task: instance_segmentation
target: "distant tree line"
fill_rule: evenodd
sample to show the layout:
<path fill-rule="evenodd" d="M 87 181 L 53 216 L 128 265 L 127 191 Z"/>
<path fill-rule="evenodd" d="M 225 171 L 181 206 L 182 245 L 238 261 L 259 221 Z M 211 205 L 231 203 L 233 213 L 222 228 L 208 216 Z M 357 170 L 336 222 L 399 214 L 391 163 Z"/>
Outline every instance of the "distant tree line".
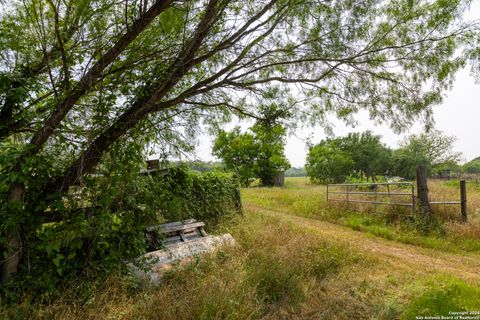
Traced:
<path fill-rule="evenodd" d="M 285 171 L 285 177 L 303 177 L 307 176 L 307 173 L 304 167 L 293 167 Z"/>
<path fill-rule="evenodd" d="M 466 173 L 475 174 L 480 173 L 480 157 L 477 157 L 466 163 L 462 166 L 462 171 Z"/>
<path fill-rule="evenodd" d="M 209 161 L 195 160 L 192 160 L 188 161 L 175 161 L 169 162 L 170 164 L 177 165 L 183 165 L 187 166 L 190 170 L 197 172 L 214 172 L 225 171 L 225 167 L 223 163 L 218 161 Z"/>
<path fill-rule="evenodd" d="M 326 139 L 315 145 L 309 147 L 306 163 L 306 171 L 312 180 L 321 183 L 332 182 L 339 183 L 344 181 L 349 175 L 375 182 L 378 175 L 398 176 L 408 179 L 415 179 L 416 165 L 425 165 L 430 174 L 443 170 L 457 168 L 461 154 L 454 151 L 455 137 L 449 136 L 438 130 L 432 130 L 426 133 L 411 135 L 404 140 L 397 149 L 391 149 L 381 142 L 381 136 L 375 135 L 369 130 L 362 133 L 351 133 L 344 137 Z M 480 160 L 471 165 L 469 170 L 480 170 Z"/>

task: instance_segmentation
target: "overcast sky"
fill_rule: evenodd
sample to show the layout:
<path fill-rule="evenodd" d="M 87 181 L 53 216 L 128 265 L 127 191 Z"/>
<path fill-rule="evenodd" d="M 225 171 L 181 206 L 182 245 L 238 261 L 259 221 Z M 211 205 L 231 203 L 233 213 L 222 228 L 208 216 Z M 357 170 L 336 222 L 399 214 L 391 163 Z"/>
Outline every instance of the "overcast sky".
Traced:
<path fill-rule="evenodd" d="M 455 145 L 456 150 L 463 153 L 462 163 L 480 155 L 480 139 L 479 135 L 480 121 L 480 84 L 475 83 L 475 79 L 470 74 L 470 69 L 466 68 L 458 73 L 452 90 L 445 92 L 445 98 L 442 104 L 434 107 L 435 128 L 440 130 L 449 135 L 456 136 L 458 140 Z M 351 132 L 361 132 L 369 129 L 382 136 L 382 141 L 394 149 L 404 137 L 413 133 L 418 133 L 423 130 L 422 123 L 418 123 L 401 134 L 396 134 L 386 125 L 376 125 L 370 120 L 366 112 L 361 112 L 356 117 L 361 125 L 351 128 L 338 121 L 334 121 L 335 127 L 333 131 L 335 136 L 344 136 Z M 288 137 L 285 152 L 292 165 L 296 167 L 304 166 L 307 150 L 305 142 L 311 133 L 313 137 L 312 142 L 316 143 L 326 137 L 322 127 L 314 128 L 299 130 L 292 136 Z M 197 158 L 205 161 L 218 160 L 211 155 L 212 137 L 205 135 L 200 138 L 197 150 Z"/>
<path fill-rule="evenodd" d="M 455 145 L 456 150 L 463 153 L 463 158 L 462 163 L 480 155 L 480 141 L 479 137 L 480 117 L 480 85 L 476 84 L 468 69 L 465 69 L 457 74 L 455 85 L 452 90 L 445 93 L 446 98 L 442 104 L 434 107 L 434 111 L 435 127 L 447 134 L 456 136 L 458 140 Z M 368 119 L 368 114 L 362 113 L 357 118 L 361 124 L 354 128 L 348 127 L 339 122 L 334 130 L 335 136 L 343 136 L 351 132 L 361 132 L 369 129 L 382 136 L 382 141 L 391 147 L 397 147 L 399 142 L 407 135 L 421 132 L 423 129 L 422 125 L 418 123 L 401 134 L 395 134 L 387 125 L 375 126 L 373 122 Z M 304 166 L 306 149 L 303 141 L 295 137 L 289 137 L 286 149 L 286 154 L 293 166 Z M 320 140 L 326 136 L 319 127 L 315 135 L 314 143 Z"/>
<path fill-rule="evenodd" d="M 444 102 L 440 105 L 434 107 L 435 128 L 440 130 L 449 135 L 456 136 L 458 140 L 455 145 L 457 151 L 462 152 L 463 156 L 462 163 L 476 157 L 480 156 L 480 139 L 479 135 L 480 119 L 480 84 L 475 83 L 475 79 L 470 73 L 470 68 L 468 67 L 456 74 L 456 80 L 452 90 L 445 92 Z M 351 132 L 361 132 L 368 129 L 382 136 L 382 141 L 394 149 L 404 137 L 413 133 L 420 133 L 423 129 L 422 125 L 418 123 L 401 134 L 396 134 L 386 125 L 376 125 L 370 120 L 366 112 L 361 112 L 356 118 L 360 124 L 354 128 L 348 127 L 335 120 L 334 136 L 343 136 Z M 288 137 L 285 152 L 293 167 L 304 166 L 307 151 L 305 143 L 310 134 L 313 134 L 312 142 L 316 143 L 326 137 L 323 129 L 319 128 L 299 130 L 292 136 Z M 200 138 L 197 150 L 196 158 L 206 161 L 217 160 L 211 155 L 212 137 L 205 135 Z M 480 0 L 475 0 L 468 15 L 468 19 L 480 19 Z"/>

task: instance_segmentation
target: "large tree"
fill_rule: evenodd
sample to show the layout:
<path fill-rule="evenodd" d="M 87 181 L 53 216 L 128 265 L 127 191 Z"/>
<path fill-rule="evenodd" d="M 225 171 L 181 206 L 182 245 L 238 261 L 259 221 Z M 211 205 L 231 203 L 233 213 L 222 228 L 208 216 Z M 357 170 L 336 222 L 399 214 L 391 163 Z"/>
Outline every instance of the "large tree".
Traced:
<path fill-rule="evenodd" d="M 344 137 L 339 139 L 339 148 L 350 155 L 354 163 L 353 170 L 362 177 L 365 175 L 368 181 L 370 177 L 374 183 L 377 175 L 382 175 L 386 173 L 390 170 L 391 162 L 391 150 L 381 142 L 381 136 L 372 134 L 374 133 L 368 130 L 361 133 L 351 133 Z"/>
<path fill-rule="evenodd" d="M 343 182 L 348 175 L 354 174 L 362 178 L 365 177 L 375 182 L 376 176 L 385 174 L 391 168 L 391 150 L 381 142 L 381 136 L 375 135 L 370 131 L 366 131 L 361 133 L 351 133 L 346 136 L 332 139 L 323 140 L 318 144 L 309 148 L 307 159 L 307 171 L 312 180 L 316 180 L 320 182 L 326 182 L 330 181 L 339 182 Z"/>
<path fill-rule="evenodd" d="M 1 238 L 7 258 L 2 267 L 2 279 L 6 280 L 16 270 L 21 252 L 30 245 L 22 240 L 25 234 L 34 232 L 45 219 L 51 220 L 55 211 L 48 208 L 73 186 L 81 184 L 87 174 L 99 168 L 111 150 L 134 141 L 147 145 L 155 141 L 167 149 L 190 145 L 184 141 L 195 134 L 195 130 L 202 121 L 212 123 L 227 120 L 229 114 L 254 115 L 259 101 L 282 101 L 292 106 L 293 121 L 308 120 L 312 123 L 323 123 L 329 111 L 348 121 L 359 109 L 367 109 L 373 118 L 389 122 L 395 127 L 404 126 L 420 116 L 429 117 L 432 105 L 441 101 L 441 92 L 450 86 L 453 73 L 463 65 L 463 58 L 456 55 L 459 42 L 468 37 L 471 26 L 457 22 L 466 5 L 458 1 L 351 1 L 249 0 L 243 1 L 215 0 L 193 1 L 157 0 L 110 1 L 98 0 L 65 1 L 55 0 L 2 1 L 0 21 L 0 136 L 2 145 L 2 217 Z"/>
<path fill-rule="evenodd" d="M 253 179 L 256 178 L 256 172 L 257 170 L 255 166 L 258 146 L 255 142 L 253 134 L 247 132 L 242 134 L 239 126 L 230 131 L 220 130 L 214 142 L 212 153 L 223 161 L 225 168 L 234 172 L 238 175 L 241 185 L 245 187 L 248 187 Z"/>
<path fill-rule="evenodd" d="M 241 134 L 239 126 L 230 132 L 221 130 L 214 143 L 213 150 L 213 154 L 222 159 L 227 169 L 232 170 L 238 174 L 243 185 L 247 187 L 254 178 L 259 178 L 263 186 L 273 186 L 275 183 L 275 179 L 280 171 L 284 171 L 290 168 L 290 163 L 286 158 L 284 152 L 286 136 L 286 129 L 282 123 L 282 120 L 289 116 L 288 108 L 283 108 L 273 104 L 268 106 L 260 106 L 260 112 L 261 118 L 258 118 L 255 124 L 246 132 Z"/>
<path fill-rule="evenodd" d="M 307 155 L 305 167 L 308 175 L 312 181 L 323 183 L 340 183 L 345 181 L 346 177 L 350 175 L 353 171 L 355 166 L 355 163 L 350 153 L 341 149 L 339 145 L 339 139 L 333 140 L 322 140 L 319 144 L 310 147 Z"/>
<path fill-rule="evenodd" d="M 423 133 L 410 135 L 405 140 L 401 142 L 399 149 L 395 150 L 393 157 L 393 164 L 395 174 L 411 179 L 415 178 L 416 170 L 416 166 L 420 165 L 424 165 L 430 170 L 446 165 L 451 166 L 455 166 L 460 159 L 461 153 L 455 151 L 454 146 L 457 137 L 447 135 L 439 130 L 434 129 Z"/>

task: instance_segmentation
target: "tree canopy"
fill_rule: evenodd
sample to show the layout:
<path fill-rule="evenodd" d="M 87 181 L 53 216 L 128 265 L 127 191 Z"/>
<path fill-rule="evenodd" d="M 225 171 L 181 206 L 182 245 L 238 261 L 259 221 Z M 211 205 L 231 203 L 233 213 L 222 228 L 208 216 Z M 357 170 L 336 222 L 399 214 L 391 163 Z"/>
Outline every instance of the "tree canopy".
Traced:
<path fill-rule="evenodd" d="M 306 168 L 309 176 L 314 180 L 321 182 L 328 182 L 329 180 L 335 182 L 343 182 L 348 175 L 355 174 L 362 178 L 365 177 L 374 181 L 376 176 L 385 174 L 391 168 L 391 150 L 381 142 L 381 136 L 375 135 L 370 131 L 366 131 L 362 133 L 351 133 L 344 137 L 324 140 L 309 149 Z"/>
<path fill-rule="evenodd" d="M 213 154 L 222 159 L 227 169 L 232 170 L 238 174 L 243 185 L 247 187 L 254 178 L 259 178 L 263 186 L 270 186 L 274 185 L 275 178 L 280 171 L 284 171 L 290 168 L 290 163 L 286 158 L 284 152 L 286 134 L 286 130 L 281 121 L 282 118 L 288 117 L 285 110 L 275 105 L 261 107 L 262 118 L 259 118 L 256 122 L 249 130 L 249 132 L 241 133 L 238 126 L 231 132 L 220 131 L 214 143 L 213 150 Z"/>
<path fill-rule="evenodd" d="M 447 165 L 455 165 L 460 159 L 461 153 L 455 151 L 454 146 L 457 137 L 447 135 L 438 130 L 431 130 L 428 132 L 409 136 L 400 144 L 400 148 L 394 152 L 394 163 L 396 174 L 406 178 L 415 178 L 416 165 L 425 165 L 429 171 Z"/>
<path fill-rule="evenodd" d="M 83 0 L 78 1 L 36 0 L 2 1 L 0 19 L 0 131 L 2 180 L 1 237 L 4 255 L 14 257 L 3 265 L 5 280 L 16 267 L 17 253 L 33 244 L 23 241 L 46 221 L 63 218 L 54 214 L 67 205 L 64 200 L 68 191 L 78 187 L 88 187 L 89 174 L 102 171 L 111 176 L 119 174 L 114 162 L 127 171 L 138 172 L 138 160 L 155 145 L 166 155 L 191 150 L 200 124 L 217 125 L 230 119 L 231 115 L 260 117 L 259 104 L 289 105 L 292 123 L 326 124 L 326 115 L 332 113 L 346 121 L 352 121 L 356 112 L 364 108 L 377 121 L 387 121 L 397 130 L 419 117 L 430 118 L 432 105 L 440 102 L 442 90 L 450 88 L 454 72 L 464 65 L 465 56 L 456 54 L 460 45 L 473 41 L 470 33 L 475 25 L 462 23 L 460 17 L 468 4 L 455 0 L 421 1 L 312 1 L 290 0 L 241 1 L 223 0 L 186 1 L 164 0 L 125 1 Z"/>
<path fill-rule="evenodd" d="M 361 178 L 365 177 L 374 181 L 377 175 L 385 175 L 390 176 L 395 175 L 409 179 L 415 179 L 416 166 L 425 165 L 431 173 L 435 170 L 440 171 L 444 169 L 458 167 L 457 163 L 461 154 L 454 151 L 454 142 L 457 138 L 445 134 L 438 130 L 432 130 L 428 132 L 409 136 L 401 143 L 399 148 L 393 150 L 381 142 L 381 136 L 374 135 L 369 130 L 362 133 L 351 133 L 344 137 L 322 140 L 319 144 L 310 147 L 306 166 L 308 174 L 312 179 L 323 183 L 331 181 L 336 182 L 343 182 L 347 176 L 354 175 Z"/>
<path fill-rule="evenodd" d="M 339 148 L 338 143 L 337 145 L 338 140 L 325 140 L 316 145 L 309 148 L 305 166 L 308 176 L 310 176 L 311 180 L 322 183 L 334 182 L 335 183 L 344 182 L 345 178 L 352 173 L 355 163 L 352 158 L 351 154 Z"/>
<path fill-rule="evenodd" d="M 476 158 L 464 164 L 462 169 L 467 173 L 476 173 L 476 174 L 480 173 L 480 159 Z"/>
<path fill-rule="evenodd" d="M 361 133 L 351 133 L 343 138 L 339 138 L 339 146 L 341 150 L 350 154 L 354 164 L 353 170 L 361 177 L 365 176 L 367 178 L 367 182 L 370 177 L 375 182 L 375 176 L 387 174 L 390 170 L 391 162 L 391 150 L 381 142 L 381 136 L 372 134 L 374 133 L 368 130 Z"/>

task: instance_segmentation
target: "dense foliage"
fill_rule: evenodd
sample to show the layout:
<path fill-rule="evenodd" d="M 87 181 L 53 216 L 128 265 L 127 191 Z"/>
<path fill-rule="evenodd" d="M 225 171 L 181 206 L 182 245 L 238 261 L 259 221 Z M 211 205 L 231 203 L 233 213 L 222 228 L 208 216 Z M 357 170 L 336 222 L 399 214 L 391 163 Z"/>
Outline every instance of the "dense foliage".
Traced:
<path fill-rule="evenodd" d="M 214 172 L 207 172 L 201 173 L 193 172 L 185 166 L 179 166 L 153 172 L 151 176 L 154 182 L 154 192 L 161 200 L 160 208 L 163 218 L 169 221 L 174 221 L 182 219 L 193 218 L 203 221 L 217 221 L 224 216 L 233 213 L 241 213 L 241 206 L 239 184 L 238 180 L 232 173 Z"/>
<path fill-rule="evenodd" d="M 398 176 L 409 179 L 414 179 L 417 165 L 425 165 L 431 174 L 447 170 L 456 169 L 460 154 L 454 151 L 454 145 L 455 137 L 449 136 L 435 129 L 429 132 L 416 135 L 411 135 L 404 140 L 398 149 L 393 150 L 382 144 L 380 136 L 374 135 L 369 131 L 361 133 L 352 133 L 344 137 L 323 140 L 318 144 L 310 147 L 308 153 L 306 167 L 308 175 L 315 181 L 322 182 L 343 182 L 348 175 L 358 178 L 362 181 L 364 176 L 374 182 L 378 175 L 383 176 Z"/>
<path fill-rule="evenodd" d="M 120 175 L 105 167 L 106 173 L 88 177 L 90 187 L 77 190 L 75 202 L 81 199 L 85 208 L 73 210 L 63 209 L 61 222 L 45 223 L 28 242 L 36 245 L 28 249 L 25 258 L 30 262 L 20 269 L 13 287 L 9 289 L 10 294 L 25 292 L 36 293 L 38 299 L 48 299 L 73 280 L 81 278 L 85 282 L 91 274 L 99 278 L 115 272 L 125 272 L 124 262 L 137 257 L 146 251 L 145 227 L 167 221 L 176 221 L 181 219 L 194 218 L 206 222 L 210 225 L 217 222 L 225 215 L 242 212 L 238 179 L 231 174 L 218 172 L 194 173 L 185 166 L 175 166 L 156 171 L 148 174 L 117 167 Z M 99 190 L 93 194 L 90 190 Z"/>
<path fill-rule="evenodd" d="M 248 186 L 253 179 L 259 178 L 263 186 L 270 186 L 274 185 L 275 178 L 280 171 L 286 171 L 290 166 L 290 162 L 285 158 L 284 149 L 286 141 L 286 128 L 281 124 L 280 118 L 289 116 L 281 109 L 274 105 L 263 108 L 262 112 L 263 118 L 258 119 L 254 125 L 249 130 L 249 132 L 241 133 L 240 128 L 236 127 L 233 131 L 229 132 L 221 130 L 214 142 L 213 150 L 213 154 L 223 160 L 226 168 L 233 171 L 238 174 L 243 186 Z"/>
<path fill-rule="evenodd" d="M 394 172 L 398 175 L 410 179 L 415 178 L 416 166 L 420 164 L 425 165 L 430 173 L 437 171 L 443 168 L 455 168 L 456 163 L 460 160 L 461 153 L 455 152 L 454 147 L 455 137 L 447 135 L 438 130 L 432 130 L 427 133 L 423 133 L 416 135 L 411 135 L 401 143 L 400 148 L 394 151 Z"/>
<path fill-rule="evenodd" d="M 480 173 L 480 160 L 478 157 L 464 164 L 463 167 L 464 172 L 469 173 Z"/>
<path fill-rule="evenodd" d="M 355 164 L 350 154 L 340 149 L 335 145 L 335 141 L 329 140 L 320 143 L 315 146 L 310 147 L 306 160 L 306 170 L 312 181 L 323 183 L 332 182 L 343 182 L 348 175 L 352 172 Z"/>
<path fill-rule="evenodd" d="M 366 131 L 362 133 L 350 133 L 345 137 L 339 139 L 339 145 L 340 149 L 350 154 L 354 163 L 354 172 L 362 178 L 365 176 L 369 181 L 369 178 L 375 181 L 375 176 L 387 174 L 391 165 L 391 150 L 381 142 L 381 136 L 375 135 L 370 131 Z"/>
<path fill-rule="evenodd" d="M 231 170 L 239 176 L 242 186 L 247 186 L 251 183 L 251 179 L 255 177 L 255 169 L 253 165 L 255 163 L 257 146 L 254 142 L 254 138 L 252 134 L 248 133 L 243 133 L 240 131 L 240 127 L 235 127 L 232 131 L 228 132 L 223 130 L 220 130 L 214 142 L 212 153 L 218 157 L 221 158 L 227 169 Z"/>
<path fill-rule="evenodd" d="M 345 137 L 323 140 L 318 144 L 309 148 L 306 165 L 308 175 L 314 180 L 320 182 L 343 182 L 347 176 L 354 174 L 362 178 L 366 175 L 367 181 L 370 177 L 374 182 L 376 175 L 383 175 L 390 168 L 391 154 L 391 150 L 380 142 L 381 136 L 374 135 L 369 131 L 361 133 L 352 133 Z"/>
<path fill-rule="evenodd" d="M 329 112 L 349 122 L 357 111 L 365 108 L 375 120 L 388 122 L 395 128 L 403 127 L 420 117 L 428 119 L 431 114 L 431 106 L 441 101 L 442 91 L 450 87 L 455 72 L 462 66 L 469 55 L 458 55 L 460 45 L 475 43 L 471 25 L 465 24 L 460 19 L 467 4 L 457 0 L 417 1 L 398 1 L 376 0 L 362 1 L 244 0 L 240 1 L 224 0 L 181 1 L 173 0 L 116 1 L 94 0 L 65 1 L 55 0 L 0 1 L 0 199 L 0 242 L 2 255 L 1 280 L 6 283 L 19 268 L 31 275 L 35 268 L 28 256 L 37 246 L 36 238 L 48 221 L 64 219 L 64 224 L 83 219 L 76 209 L 95 201 L 106 205 L 105 219 L 112 222 L 115 194 L 124 194 L 125 221 L 136 221 L 134 193 L 122 191 L 121 184 L 131 185 L 126 190 L 140 188 L 135 179 L 129 181 L 137 172 L 128 157 L 141 157 L 153 149 L 165 156 L 191 151 L 200 125 L 207 124 L 216 128 L 234 115 L 260 117 L 259 105 L 275 103 L 289 107 L 291 123 L 325 124 Z M 108 179 L 100 183 L 91 177 L 100 172 Z M 112 228 L 106 227 L 101 236 L 109 239 Z M 152 210 L 148 205 L 144 208 L 147 218 Z"/>

